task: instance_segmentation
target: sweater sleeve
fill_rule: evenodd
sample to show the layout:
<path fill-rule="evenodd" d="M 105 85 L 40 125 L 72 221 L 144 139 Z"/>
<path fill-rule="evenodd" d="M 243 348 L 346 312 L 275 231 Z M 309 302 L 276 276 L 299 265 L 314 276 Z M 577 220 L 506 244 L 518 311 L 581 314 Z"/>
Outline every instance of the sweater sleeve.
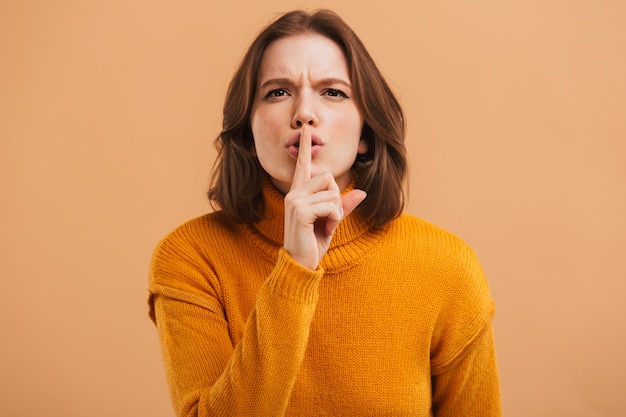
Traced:
<path fill-rule="evenodd" d="M 453 367 L 441 374 L 432 377 L 433 391 L 433 412 L 435 417 L 453 417 L 457 416 L 476 417 L 502 417 L 500 390 L 492 327 L 490 322 L 467 349 L 465 356 Z"/>
<path fill-rule="evenodd" d="M 229 334 L 227 320 L 219 303 L 218 289 L 200 294 L 181 286 L 167 284 L 173 280 L 163 278 L 163 270 L 153 265 L 150 282 L 150 301 L 152 316 L 157 325 L 170 393 L 177 416 L 283 416 L 307 346 L 309 330 L 316 306 L 322 271 L 311 271 L 295 263 L 284 251 L 280 251 L 276 265 L 258 292 L 254 309 L 248 318 L 242 338 L 234 347 Z M 187 268 L 181 268 L 182 282 L 187 279 L 183 276 L 193 273 Z M 173 275 L 171 270 L 164 275 Z"/>
<path fill-rule="evenodd" d="M 500 392 L 492 326 L 492 320 L 495 314 L 495 305 L 491 297 L 488 284 L 481 265 L 472 249 L 461 240 L 449 235 L 446 243 L 447 255 L 441 258 L 441 264 L 437 290 L 438 298 L 438 317 L 433 336 L 431 350 L 432 395 L 434 417 L 466 416 L 471 417 L 501 417 Z"/>

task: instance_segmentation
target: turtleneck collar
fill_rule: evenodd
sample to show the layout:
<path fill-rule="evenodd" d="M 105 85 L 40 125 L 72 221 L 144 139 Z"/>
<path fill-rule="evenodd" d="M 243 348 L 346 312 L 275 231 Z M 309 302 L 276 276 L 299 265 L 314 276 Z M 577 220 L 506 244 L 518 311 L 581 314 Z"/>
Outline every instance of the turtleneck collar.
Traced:
<path fill-rule="evenodd" d="M 355 265 L 376 242 L 382 232 L 369 230 L 367 226 L 360 220 L 358 214 L 353 212 L 342 221 L 336 230 L 327 253 L 322 260 L 320 265 L 328 273 L 337 272 Z M 262 189 L 265 205 L 263 219 L 252 226 L 255 231 L 251 237 L 256 240 L 261 249 L 272 254 L 282 246 L 284 237 L 284 196 L 271 182 L 269 178 L 265 177 L 262 184 Z M 341 193 L 344 194 L 354 189 L 353 182 Z M 258 233 L 264 238 L 257 240 L 254 236 Z"/>

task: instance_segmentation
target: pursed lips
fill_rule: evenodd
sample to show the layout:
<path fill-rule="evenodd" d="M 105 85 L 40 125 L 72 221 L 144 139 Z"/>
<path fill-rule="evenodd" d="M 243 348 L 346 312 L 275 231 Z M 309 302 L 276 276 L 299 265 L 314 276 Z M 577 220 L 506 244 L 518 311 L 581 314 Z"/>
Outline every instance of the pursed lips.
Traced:
<path fill-rule="evenodd" d="M 287 143 L 286 147 L 289 153 L 292 157 L 297 158 L 300 144 L 300 132 L 291 137 Z M 323 145 L 323 142 L 320 137 L 315 134 L 311 133 L 311 157 L 313 158 L 320 150 Z"/>

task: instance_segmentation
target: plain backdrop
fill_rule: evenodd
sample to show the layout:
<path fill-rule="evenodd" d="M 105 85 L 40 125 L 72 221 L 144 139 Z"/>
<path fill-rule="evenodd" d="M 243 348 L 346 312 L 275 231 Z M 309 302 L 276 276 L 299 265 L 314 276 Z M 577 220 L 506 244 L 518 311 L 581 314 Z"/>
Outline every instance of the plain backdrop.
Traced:
<path fill-rule="evenodd" d="M 512 417 L 585 417 L 626 415 L 626 256 L 626 1 L 609 0 L 333 1 L 151 0 L 0 0 L 0 415 L 8 417 L 51 417 L 172 416 L 156 332 L 146 313 L 147 274 L 151 253 L 160 238 L 182 222 L 211 210 L 205 197 L 227 83 L 250 40 L 278 13 L 296 8 L 332 7 L 362 38 L 404 106 L 408 121 L 407 145 L 411 163 L 409 212 L 442 226 L 463 238 L 475 249 L 486 270 L 498 309 L 495 324 L 505 415 Z"/>

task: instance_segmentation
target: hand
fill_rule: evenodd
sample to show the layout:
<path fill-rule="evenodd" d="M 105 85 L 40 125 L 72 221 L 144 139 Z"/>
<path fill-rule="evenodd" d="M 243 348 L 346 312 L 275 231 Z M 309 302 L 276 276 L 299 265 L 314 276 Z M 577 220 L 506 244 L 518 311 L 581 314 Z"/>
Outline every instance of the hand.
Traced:
<path fill-rule="evenodd" d="M 328 250 L 333 234 L 340 222 L 354 210 L 366 198 L 366 193 L 361 190 L 352 190 L 341 198 L 341 191 L 330 172 L 323 172 L 311 178 L 311 133 L 306 123 L 302 128 L 300 138 L 298 155 L 291 187 L 285 198 L 284 248 L 296 262 L 315 271 L 321 259 Z"/>

